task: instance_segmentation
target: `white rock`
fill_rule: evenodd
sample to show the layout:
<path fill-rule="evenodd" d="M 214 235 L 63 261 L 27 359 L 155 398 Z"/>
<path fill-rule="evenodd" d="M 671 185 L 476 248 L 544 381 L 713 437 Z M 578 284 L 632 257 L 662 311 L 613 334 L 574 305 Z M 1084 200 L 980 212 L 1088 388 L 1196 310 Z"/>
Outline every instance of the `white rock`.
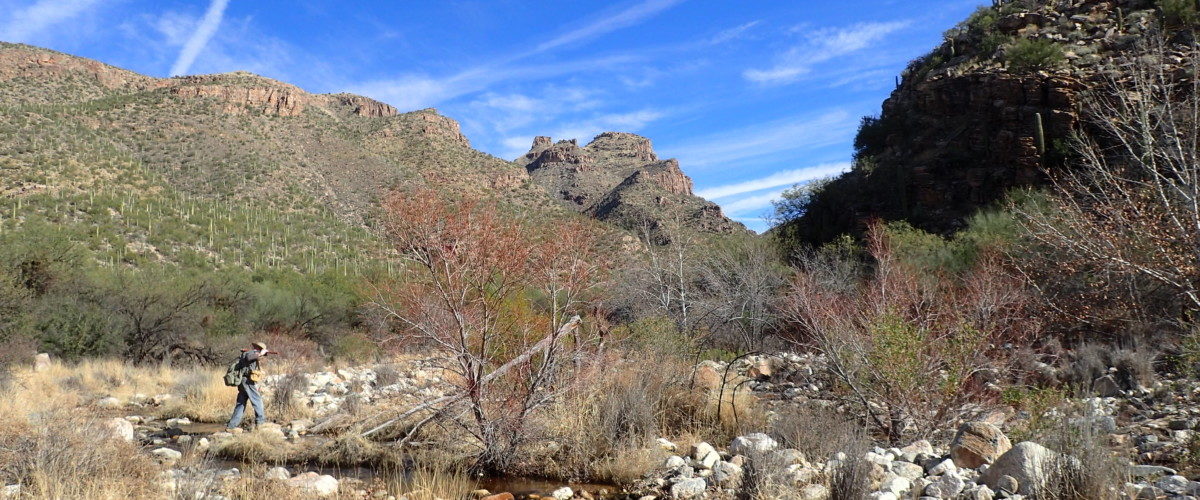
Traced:
<path fill-rule="evenodd" d="M 96 402 L 96 406 L 107 409 L 114 409 L 122 407 L 122 404 L 120 400 L 114 397 L 106 397 L 102 398 Z"/>
<path fill-rule="evenodd" d="M 957 472 L 957 467 L 951 459 L 946 459 L 931 467 L 928 471 L 928 475 L 941 475 L 943 474 Z"/>
<path fill-rule="evenodd" d="M 891 470 L 898 475 L 911 481 L 923 477 L 925 473 L 924 469 L 919 465 L 909 462 L 895 461 L 891 463 Z"/>
<path fill-rule="evenodd" d="M 898 496 L 894 493 L 890 492 L 873 492 L 869 498 L 876 500 L 898 500 Z"/>
<path fill-rule="evenodd" d="M 675 470 L 681 467 L 686 466 L 686 461 L 681 457 L 673 455 L 664 460 L 664 468 L 671 470 Z"/>
<path fill-rule="evenodd" d="M 571 499 L 574 495 L 574 491 L 569 487 L 562 487 L 551 492 L 551 497 L 557 500 L 567 500 Z"/>
<path fill-rule="evenodd" d="M 721 487 L 736 487 L 740 482 L 743 476 L 743 469 L 738 465 L 728 462 L 718 462 L 713 468 L 713 477 Z"/>
<path fill-rule="evenodd" d="M 716 451 L 708 442 L 701 442 L 700 443 L 694 444 L 691 449 L 691 457 L 695 460 L 699 461 L 705 458 L 707 455 Z"/>
<path fill-rule="evenodd" d="M 676 451 L 678 447 L 676 444 L 664 438 L 658 438 L 657 441 L 659 447 L 665 451 L 672 452 Z"/>
<path fill-rule="evenodd" d="M 770 451 L 778 447 L 778 443 L 774 439 L 763 433 L 754 433 L 743 436 L 740 436 L 734 439 L 730 446 L 730 453 L 735 454 L 749 455 L 753 453 L 760 453 Z"/>
<path fill-rule="evenodd" d="M 18 497 L 21 493 L 22 488 L 20 484 L 15 484 L 4 486 L 0 491 L 0 497 L 5 499 Z"/>
<path fill-rule="evenodd" d="M 687 499 L 702 498 L 705 494 L 707 485 L 704 479 L 698 478 L 693 479 L 686 479 L 672 485 L 670 489 L 670 494 L 673 499 Z"/>
<path fill-rule="evenodd" d="M 42 372 L 48 370 L 51 366 L 51 361 L 49 353 L 37 353 L 34 358 L 34 370 L 37 372 Z"/>
<path fill-rule="evenodd" d="M 906 478 L 893 474 L 882 482 L 880 489 L 882 491 L 891 492 L 898 496 L 906 492 L 910 489 L 911 485 L 910 481 Z"/>
<path fill-rule="evenodd" d="M 150 453 L 156 457 L 161 461 L 167 463 L 172 463 L 177 461 L 182 458 L 182 454 L 179 451 L 163 447 L 165 448 L 158 448 L 151 451 Z"/>
<path fill-rule="evenodd" d="M 135 437 L 133 424 L 124 418 L 111 418 L 103 423 L 105 431 L 114 439 L 129 442 L 133 442 Z"/>
<path fill-rule="evenodd" d="M 1019 443 L 1003 455 L 979 478 L 978 482 L 987 485 L 995 491 L 1001 489 L 997 485 L 1004 476 L 1009 476 L 1017 481 L 1019 489 L 1017 493 L 1027 495 L 1036 490 L 1043 480 L 1044 470 L 1056 453 L 1034 442 L 1027 441 Z"/>
<path fill-rule="evenodd" d="M 815 483 L 804 486 L 800 491 L 798 498 L 800 500 L 826 500 L 830 497 L 828 488 L 824 484 Z"/>
<path fill-rule="evenodd" d="M 314 472 L 307 472 L 287 480 L 288 484 L 304 493 L 310 494 L 319 497 L 327 497 L 335 495 L 338 492 L 339 484 L 337 479 L 328 475 L 320 475 Z"/>
<path fill-rule="evenodd" d="M 711 469 L 715 465 L 720 462 L 720 455 L 715 451 L 709 451 L 707 455 L 705 455 L 696 462 L 698 466 L 703 469 Z"/>
<path fill-rule="evenodd" d="M 283 480 L 287 480 L 292 476 L 289 470 L 283 467 L 273 467 L 267 471 L 264 475 L 265 479 Z"/>

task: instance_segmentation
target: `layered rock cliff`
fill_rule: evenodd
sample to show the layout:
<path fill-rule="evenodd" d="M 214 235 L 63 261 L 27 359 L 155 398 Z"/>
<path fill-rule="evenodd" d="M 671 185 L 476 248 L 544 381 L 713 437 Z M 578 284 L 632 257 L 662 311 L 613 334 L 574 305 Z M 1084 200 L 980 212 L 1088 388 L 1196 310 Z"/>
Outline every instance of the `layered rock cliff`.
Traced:
<path fill-rule="evenodd" d="M 686 176 L 675 159 L 659 160 L 649 139 L 634 134 L 618 132 L 606 132 L 597 136 L 586 146 L 580 147 L 574 139 L 554 142 L 550 137 L 536 137 L 529 152 L 516 161 L 524 165 L 533 181 L 542 186 L 572 209 L 634 231 L 645 231 L 662 241 L 669 241 L 676 230 L 687 229 L 710 233 L 732 233 L 745 231 L 744 226 L 725 217 L 718 206 L 693 194 L 691 179 Z"/>
<path fill-rule="evenodd" d="M 814 196 L 805 215 L 778 230 L 788 238 L 810 244 L 821 244 L 840 234 L 861 232 L 869 219 L 905 220 L 922 229 L 943 233 L 954 232 L 975 210 L 1002 199 L 1013 188 L 1045 184 L 1051 171 L 1068 165 L 1070 134 L 1081 126 L 1081 101 L 1148 49 L 1141 41 L 1162 35 L 1167 37 L 1170 56 L 1183 59 L 1191 38 L 1164 27 L 1163 14 L 1147 0 L 1078 0 L 1074 2 L 1038 2 L 1017 0 L 982 9 L 947 33 L 943 44 L 908 66 L 890 97 L 882 105 L 880 116 L 865 119 L 857 138 L 855 169 L 835 180 Z"/>

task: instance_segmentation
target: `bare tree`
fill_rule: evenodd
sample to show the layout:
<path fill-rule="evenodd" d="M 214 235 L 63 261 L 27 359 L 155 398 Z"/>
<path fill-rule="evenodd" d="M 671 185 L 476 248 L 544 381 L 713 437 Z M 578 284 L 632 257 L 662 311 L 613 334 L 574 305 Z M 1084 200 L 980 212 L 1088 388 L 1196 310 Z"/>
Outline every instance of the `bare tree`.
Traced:
<path fill-rule="evenodd" d="M 438 415 L 469 414 L 471 423 L 467 427 L 481 447 L 479 465 L 486 469 L 501 469 L 510 450 L 525 441 L 524 424 L 532 412 L 554 399 L 570 374 L 570 351 L 586 348 L 582 339 L 569 334 L 576 332 L 589 295 L 597 290 L 604 270 L 595 235 L 581 221 L 566 221 L 549 228 L 507 213 L 494 204 L 472 199 L 450 201 L 430 190 L 394 196 L 387 204 L 387 229 L 409 272 L 397 283 L 379 284 L 375 302 L 403 326 L 384 342 L 418 343 L 434 350 L 457 381 L 457 392 L 406 412 L 405 416 L 427 410 L 426 422 Z"/>
<path fill-rule="evenodd" d="M 1200 309 L 1200 156 L 1197 149 L 1200 138 L 1200 91 L 1195 49 L 1175 53 L 1161 41 L 1153 42 L 1150 48 L 1134 62 L 1109 73 L 1106 82 L 1088 95 L 1084 107 L 1084 128 L 1071 138 L 1071 146 L 1079 161 L 1070 168 L 1052 174 L 1052 195 L 1043 200 L 1014 206 L 1030 236 L 1051 251 L 1051 274 L 1092 276 L 1095 299 L 1107 300 L 1114 295 L 1138 301 L 1167 289 L 1173 297 L 1168 308 Z M 1059 305 L 1061 310 L 1075 310 L 1082 320 L 1096 309 L 1097 300 L 1088 299 L 1090 303 Z M 1048 293 L 1052 299 L 1070 300 L 1079 293 Z"/>

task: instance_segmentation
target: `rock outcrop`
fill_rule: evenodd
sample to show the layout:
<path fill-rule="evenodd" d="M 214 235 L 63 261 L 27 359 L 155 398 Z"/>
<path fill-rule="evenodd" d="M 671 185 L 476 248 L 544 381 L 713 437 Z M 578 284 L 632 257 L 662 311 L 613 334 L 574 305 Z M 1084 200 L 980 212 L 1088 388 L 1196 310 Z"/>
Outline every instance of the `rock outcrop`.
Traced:
<path fill-rule="evenodd" d="M 668 242 L 672 231 L 689 230 L 710 233 L 730 233 L 746 231 L 742 225 L 725 217 L 718 206 L 694 195 L 692 180 L 683 173 L 676 159 L 659 160 L 649 139 L 635 134 L 616 132 L 606 132 L 597 136 L 586 146 L 580 147 L 575 139 L 554 142 L 547 136 L 536 137 L 529 152 L 515 161 L 524 166 L 532 179 L 571 208 L 596 218 L 635 231 L 649 230 L 654 236 Z"/>
<path fill-rule="evenodd" d="M 827 185 L 812 201 L 804 217 L 781 229 L 787 238 L 818 245 L 845 233 L 861 233 L 870 219 L 904 220 L 921 229 L 944 234 L 963 228 L 965 219 L 980 208 L 1003 198 L 1012 188 L 1045 185 L 1048 173 L 1064 167 L 1071 133 L 1081 126 L 1081 103 L 1090 90 L 1099 88 L 1148 50 L 1137 42 L 1164 28 L 1152 2 L 1141 0 L 1083 0 L 1076 2 L 1001 2 L 948 31 L 944 43 L 906 68 L 878 117 L 866 120 L 856 139 L 856 168 Z M 1062 63 L 1046 63 L 1041 68 L 1013 65 L 1010 55 L 1017 41 L 1025 39 L 1051 43 L 1051 53 L 1061 53 Z M 1182 61 L 1187 57 L 1185 43 L 1168 49 L 1168 60 Z"/>

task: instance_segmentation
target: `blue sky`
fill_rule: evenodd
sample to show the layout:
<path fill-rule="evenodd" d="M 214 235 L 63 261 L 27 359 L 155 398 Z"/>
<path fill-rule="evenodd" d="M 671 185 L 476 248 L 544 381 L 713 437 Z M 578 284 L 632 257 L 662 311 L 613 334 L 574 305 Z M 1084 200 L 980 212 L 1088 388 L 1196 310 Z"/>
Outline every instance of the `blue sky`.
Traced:
<path fill-rule="evenodd" d="M 650 137 L 661 157 L 678 157 L 685 172 L 695 179 L 697 193 L 721 204 L 727 214 L 760 231 L 772 199 L 792 184 L 838 173 L 848 167 L 852 139 L 861 115 L 876 114 L 905 64 L 939 44 L 941 33 L 968 15 L 982 0 L 878 0 L 826 2 L 807 0 L 627 0 L 615 1 L 411 0 L 402 2 L 230 0 L 0 0 L 0 40 L 40 45 L 156 76 L 245 70 L 292 83 L 312 92 L 355 92 L 382 100 L 404 110 L 434 107 L 459 121 L 474 147 L 510 160 L 524 153 L 536 135 L 578 139 L 582 145 L 604 130 L 630 131 Z"/>

